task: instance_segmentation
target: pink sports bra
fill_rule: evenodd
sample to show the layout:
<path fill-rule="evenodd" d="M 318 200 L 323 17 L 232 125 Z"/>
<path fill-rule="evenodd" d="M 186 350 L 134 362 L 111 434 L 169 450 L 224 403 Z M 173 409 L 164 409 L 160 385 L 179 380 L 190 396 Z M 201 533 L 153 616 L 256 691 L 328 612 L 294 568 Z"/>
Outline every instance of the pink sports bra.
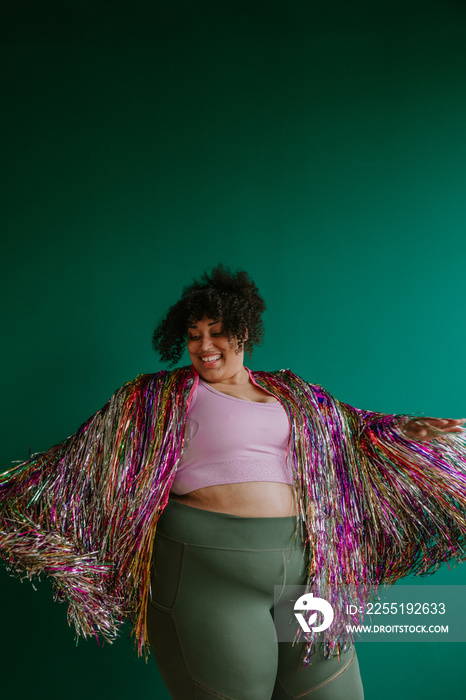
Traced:
<path fill-rule="evenodd" d="M 256 481 L 269 481 L 293 484 L 293 474 L 286 458 L 290 427 L 287 415 L 280 402 L 262 403 L 235 398 L 218 391 L 200 379 L 188 409 L 185 433 L 185 445 L 171 489 L 175 495 L 183 495 L 199 488 L 214 485 Z"/>

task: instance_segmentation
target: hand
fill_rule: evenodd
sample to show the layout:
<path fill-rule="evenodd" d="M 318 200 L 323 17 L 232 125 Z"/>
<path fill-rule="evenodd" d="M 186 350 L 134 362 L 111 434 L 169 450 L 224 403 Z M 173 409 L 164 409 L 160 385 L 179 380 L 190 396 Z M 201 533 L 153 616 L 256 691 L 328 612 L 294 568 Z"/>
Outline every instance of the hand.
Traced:
<path fill-rule="evenodd" d="M 404 424 L 402 430 L 408 438 L 416 440 L 431 440 L 449 433 L 459 433 L 463 430 L 462 426 L 466 421 L 466 419 L 441 419 L 428 417 L 428 418 L 411 419 Z"/>

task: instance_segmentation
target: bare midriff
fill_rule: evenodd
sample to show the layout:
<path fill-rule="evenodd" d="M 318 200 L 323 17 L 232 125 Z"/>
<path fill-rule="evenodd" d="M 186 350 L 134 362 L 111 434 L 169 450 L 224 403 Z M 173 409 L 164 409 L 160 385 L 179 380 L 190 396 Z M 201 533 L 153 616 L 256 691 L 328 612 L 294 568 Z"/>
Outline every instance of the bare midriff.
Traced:
<path fill-rule="evenodd" d="M 187 505 L 198 508 L 218 512 L 227 513 L 244 517 L 283 517 L 296 515 L 296 509 L 294 497 L 294 487 L 288 484 L 273 482 L 242 482 L 231 484 L 224 484 L 200 488 L 183 495 L 170 494 L 171 498 Z"/>

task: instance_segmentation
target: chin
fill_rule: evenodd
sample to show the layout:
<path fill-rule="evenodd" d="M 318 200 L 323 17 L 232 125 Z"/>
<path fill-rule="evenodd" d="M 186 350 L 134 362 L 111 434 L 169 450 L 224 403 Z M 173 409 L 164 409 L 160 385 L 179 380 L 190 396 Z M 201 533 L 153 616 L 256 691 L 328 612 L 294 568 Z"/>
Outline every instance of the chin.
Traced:
<path fill-rule="evenodd" d="M 200 374 L 210 374 L 214 373 L 216 374 L 219 372 L 223 371 L 224 367 L 222 362 L 220 362 L 217 366 L 213 367 L 207 367 L 203 364 L 198 364 L 194 365 L 199 373 Z"/>

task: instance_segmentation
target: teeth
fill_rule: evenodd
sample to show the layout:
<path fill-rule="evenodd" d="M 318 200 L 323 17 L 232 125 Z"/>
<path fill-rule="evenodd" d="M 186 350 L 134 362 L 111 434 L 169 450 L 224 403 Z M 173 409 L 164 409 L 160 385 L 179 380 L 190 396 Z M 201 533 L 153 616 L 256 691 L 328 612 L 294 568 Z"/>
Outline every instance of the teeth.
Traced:
<path fill-rule="evenodd" d="M 202 358 L 201 358 L 203 362 L 210 362 L 218 360 L 222 356 L 218 355 L 215 355 L 217 356 L 213 356 Z"/>

